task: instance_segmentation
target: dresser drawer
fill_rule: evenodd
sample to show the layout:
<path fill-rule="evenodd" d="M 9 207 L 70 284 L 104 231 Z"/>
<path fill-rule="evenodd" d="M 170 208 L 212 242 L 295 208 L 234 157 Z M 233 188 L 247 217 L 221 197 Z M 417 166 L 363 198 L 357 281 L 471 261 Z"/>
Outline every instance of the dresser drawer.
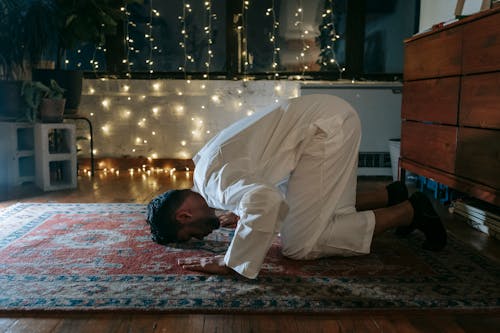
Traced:
<path fill-rule="evenodd" d="M 464 76 L 462 80 L 462 88 L 461 107 L 459 117 L 460 124 L 470 126 L 488 128 L 500 128 L 500 72 L 494 73 Z"/>
<path fill-rule="evenodd" d="M 463 74 L 500 70 L 500 12 L 496 13 L 477 21 L 474 21 L 464 26 L 463 55 Z"/>
<path fill-rule="evenodd" d="M 457 123 L 459 99 L 460 77 L 449 77 L 451 78 L 432 79 L 404 82 L 402 106 L 402 118 L 407 119 L 456 125 Z"/>
<path fill-rule="evenodd" d="M 457 127 L 431 124 L 427 124 L 410 121 L 402 121 L 402 128 L 401 151 L 401 156 L 406 159 L 412 160 L 421 164 L 442 170 L 450 173 L 454 173 L 456 150 Z"/>
<path fill-rule="evenodd" d="M 496 189 L 500 189 L 500 131 L 496 130 L 492 130 L 471 128 L 460 128 L 458 138 L 458 147 L 456 165 L 456 174 L 460 176 L 492 187 Z"/>
<path fill-rule="evenodd" d="M 420 38 L 409 41 L 405 44 L 404 73 L 404 80 L 410 80 L 456 75 L 461 74 L 462 30 L 463 27 L 459 26 Z"/>

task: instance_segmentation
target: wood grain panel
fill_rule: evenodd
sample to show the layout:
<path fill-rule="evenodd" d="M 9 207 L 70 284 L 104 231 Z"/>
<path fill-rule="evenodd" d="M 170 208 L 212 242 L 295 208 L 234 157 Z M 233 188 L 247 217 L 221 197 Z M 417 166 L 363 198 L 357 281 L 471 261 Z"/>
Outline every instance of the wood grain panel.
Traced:
<path fill-rule="evenodd" d="M 407 170 L 416 174 L 432 179 L 441 184 L 443 184 L 451 188 L 470 195 L 481 200 L 500 206 L 500 190 L 497 190 L 490 186 L 485 185 L 459 176 L 435 169 L 407 159 L 401 159 L 400 163 L 403 173 Z"/>
<path fill-rule="evenodd" d="M 500 67 L 500 12 L 473 22 L 464 26 L 463 55 L 463 73 L 467 74 L 472 73 L 491 71 L 498 70 Z"/>
<path fill-rule="evenodd" d="M 491 130 L 471 128 L 460 128 L 458 138 L 458 147 L 456 165 L 456 174 L 462 177 L 467 178 L 492 187 L 496 189 L 500 189 L 500 131 L 496 130 Z"/>
<path fill-rule="evenodd" d="M 421 39 L 413 40 L 405 44 L 404 75 L 404 80 L 412 80 L 433 77 L 438 77 L 456 75 L 460 74 L 462 58 L 461 56 L 462 44 L 462 38 L 461 33 L 463 27 L 459 26 L 452 29 L 445 30 Z"/>
<path fill-rule="evenodd" d="M 454 173 L 454 169 L 456 152 L 456 146 L 457 128 L 452 126 L 427 124 L 409 121 L 403 121 L 402 126 L 401 155 L 404 158 L 409 159 L 430 167 L 442 170 L 449 173 Z"/>
<path fill-rule="evenodd" d="M 500 128 L 500 72 L 493 73 L 467 76 L 462 79 L 461 106 L 459 119 L 461 125 L 465 125 L 486 128 Z"/>
<path fill-rule="evenodd" d="M 449 77 L 451 78 L 432 79 L 417 81 L 410 81 L 405 83 L 403 92 L 402 109 L 402 118 L 405 119 L 434 122 L 448 124 L 456 125 L 458 116 L 457 114 L 459 99 L 460 77 Z"/>

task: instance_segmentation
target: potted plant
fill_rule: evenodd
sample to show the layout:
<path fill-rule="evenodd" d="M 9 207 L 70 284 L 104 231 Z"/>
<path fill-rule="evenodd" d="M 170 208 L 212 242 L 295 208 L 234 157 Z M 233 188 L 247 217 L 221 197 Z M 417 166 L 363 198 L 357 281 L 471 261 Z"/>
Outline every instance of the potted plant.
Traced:
<path fill-rule="evenodd" d="M 22 80 L 30 80 L 30 69 L 32 80 L 41 82 L 48 86 L 51 80 L 55 80 L 65 88 L 66 108 L 66 113 L 76 113 L 79 105 L 81 94 L 83 73 L 79 71 L 70 71 L 63 69 L 65 52 L 83 43 L 91 43 L 98 44 L 114 34 L 126 14 L 121 8 L 126 4 L 133 3 L 142 3 L 142 0 L 93 0 L 89 1 L 73 0 L 0 0 L 0 106 L 0 120 L 9 120 L 16 117 L 23 102 L 19 100 Z M 50 58 L 51 52 L 57 68 L 48 70 L 40 69 L 32 69 L 39 66 L 42 59 L 46 57 Z"/>
<path fill-rule="evenodd" d="M 0 116 L 0 120 L 15 121 L 25 118 L 26 103 L 22 96 L 22 90 L 23 82 L 31 78 L 31 69 L 34 64 L 38 63 L 44 53 L 48 51 L 53 40 L 56 26 L 52 8 L 49 1 L 41 0 L 0 0 Z"/>
<path fill-rule="evenodd" d="M 73 49 L 83 43 L 90 43 L 96 45 L 103 44 L 107 38 L 116 34 L 118 25 L 122 24 L 126 14 L 121 8 L 127 4 L 132 3 L 142 3 L 144 0 L 94 0 L 90 1 L 70 0 L 50 0 L 53 2 L 54 14 L 56 19 L 57 33 L 57 48 L 55 65 L 55 69 L 37 69 L 33 71 L 33 80 L 39 81 L 48 84 L 53 78 L 67 89 L 65 96 L 67 100 L 65 113 L 76 113 L 79 105 L 81 94 L 83 73 L 79 71 L 65 69 L 65 59 L 67 51 Z"/>
<path fill-rule="evenodd" d="M 64 89 L 59 86 L 55 80 L 52 79 L 49 86 L 37 81 L 24 81 L 22 88 L 22 95 L 26 104 L 25 119 L 31 122 L 35 122 L 38 118 L 43 122 L 62 122 L 63 118 L 65 103 L 66 101 L 64 97 Z"/>

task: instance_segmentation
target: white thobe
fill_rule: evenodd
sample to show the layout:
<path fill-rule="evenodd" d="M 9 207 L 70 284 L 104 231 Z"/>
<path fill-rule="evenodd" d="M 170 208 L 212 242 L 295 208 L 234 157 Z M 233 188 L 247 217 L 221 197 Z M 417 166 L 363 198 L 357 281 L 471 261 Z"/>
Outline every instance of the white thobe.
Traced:
<path fill-rule="evenodd" d="M 361 130 L 358 116 L 351 106 L 340 98 L 329 95 L 308 95 L 291 99 L 236 122 L 211 139 L 195 156 L 194 185 L 193 189 L 202 195 L 211 207 L 234 212 L 240 219 L 224 259 L 226 265 L 245 277 L 255 278 L 276 235 L 281 233 L 282 251 L 284 255 L 294 259 L 309 259 L 334 255 L 352 255 L 369 253 L 375 222 L 373 211 L 355 212 L 356 170 Z"/>

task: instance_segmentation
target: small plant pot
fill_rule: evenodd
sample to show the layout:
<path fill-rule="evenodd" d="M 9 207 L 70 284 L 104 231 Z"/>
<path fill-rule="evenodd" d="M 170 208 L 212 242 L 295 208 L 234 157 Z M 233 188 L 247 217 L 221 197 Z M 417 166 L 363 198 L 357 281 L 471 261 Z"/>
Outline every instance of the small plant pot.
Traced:
<path fill-rule="evenodd" d="M 39 112 L 41 121 L 45 123 L 58 123 L 63 121 L 63 116 L 65 107 L 66 99 L 58 99 L 42 98 L 39 108 Z"/>

